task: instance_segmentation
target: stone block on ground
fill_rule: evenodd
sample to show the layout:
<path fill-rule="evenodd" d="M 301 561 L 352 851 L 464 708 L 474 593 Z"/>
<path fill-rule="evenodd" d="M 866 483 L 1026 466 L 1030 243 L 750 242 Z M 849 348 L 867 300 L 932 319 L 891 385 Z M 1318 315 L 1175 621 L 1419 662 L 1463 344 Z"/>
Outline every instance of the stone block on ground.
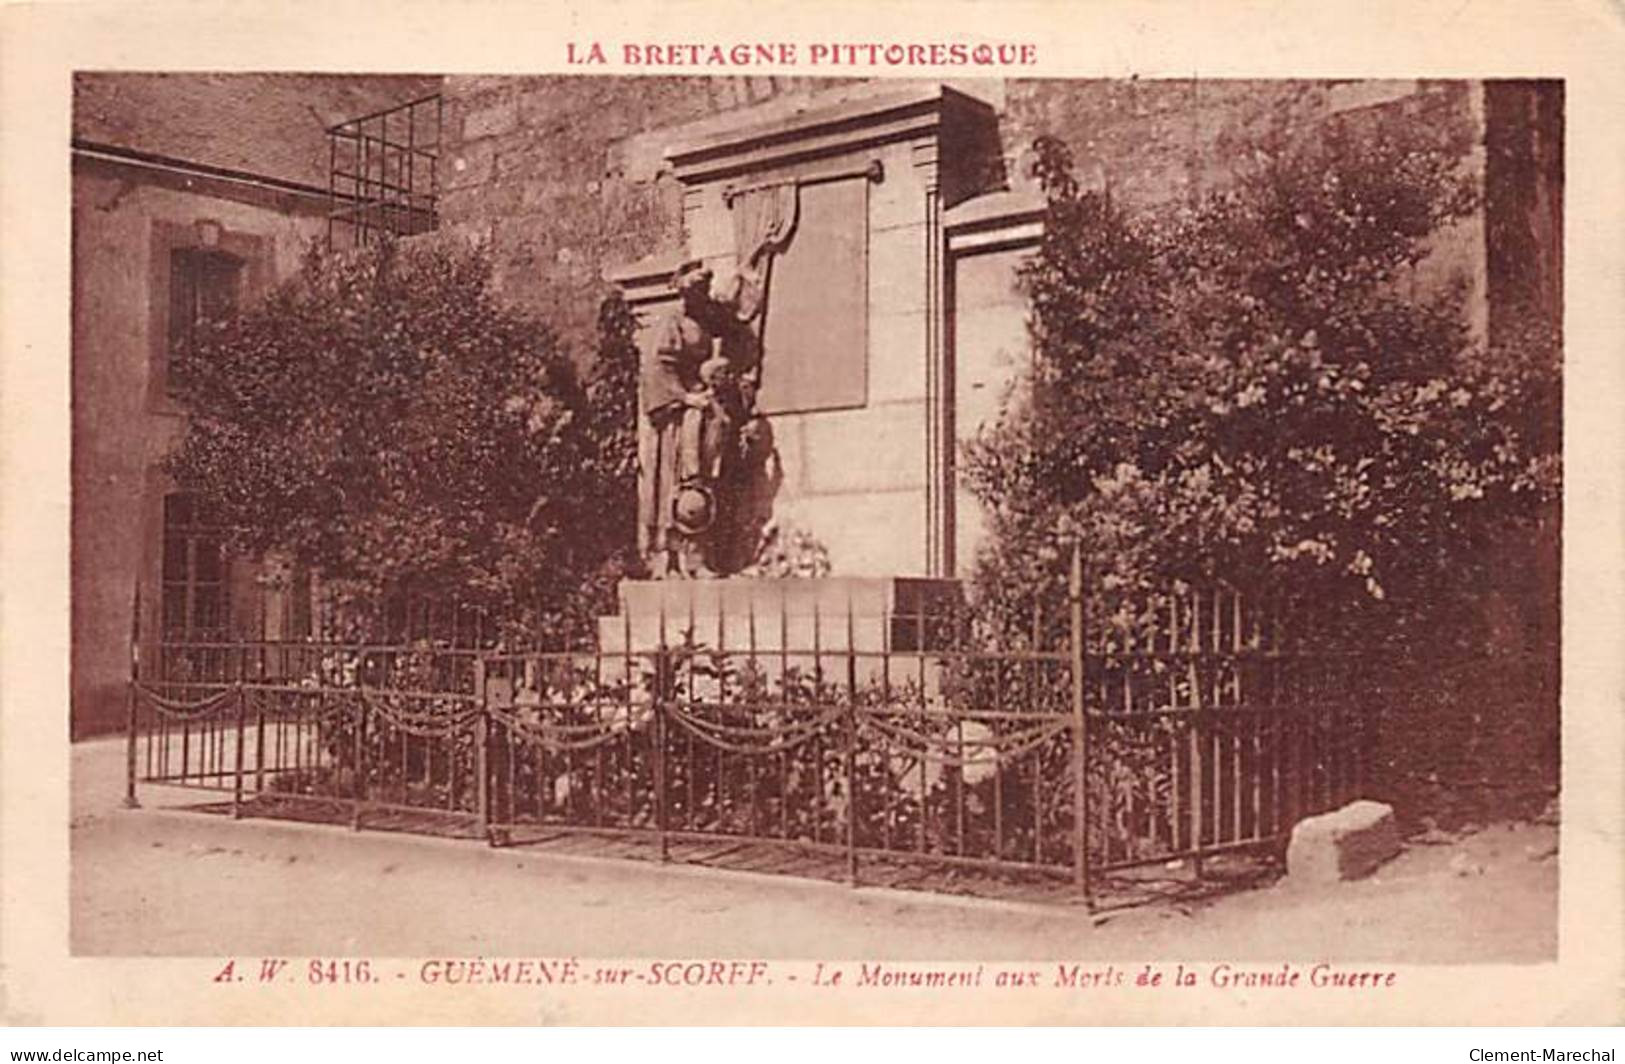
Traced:
<path fill-rule="evenodd" d="M 1334 811 L 1302 820 L 1294 827 L 1287 853 L 1287 881 L 1294 885 L 1332 883 L 1364 877 L 1398 853 L 1401 845 L 1397 823 L 1391 806 L 1371 800 L 1358 800 Z"/>

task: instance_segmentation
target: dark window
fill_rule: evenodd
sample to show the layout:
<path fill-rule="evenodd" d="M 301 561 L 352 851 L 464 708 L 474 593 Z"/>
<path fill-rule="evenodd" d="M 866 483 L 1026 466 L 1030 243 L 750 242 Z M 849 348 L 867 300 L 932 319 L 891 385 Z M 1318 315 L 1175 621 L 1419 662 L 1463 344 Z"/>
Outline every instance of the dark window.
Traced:
<path fill-rule="evenodd" d="M 229 615 L 229 560 L 224 553 L 222 529 L 195 496 L 176 492 L 165 497 L 164 507 L 162 624 L 165 637 L 196 637 L 223 634 L 227 628 Z"/>
<path fill-rule="evenodd" d="M 198 248 L 178 248 L 171 251 L 169 276 L 170 286 L 168 329 L 169 365 L 166 386 L 171 393 L 185 392 L 188 367 L 202 331 L 208 323 L 220 321 L 234 312 L 237 306 L 243 271 L 243 261 L 224 252 Z"/>

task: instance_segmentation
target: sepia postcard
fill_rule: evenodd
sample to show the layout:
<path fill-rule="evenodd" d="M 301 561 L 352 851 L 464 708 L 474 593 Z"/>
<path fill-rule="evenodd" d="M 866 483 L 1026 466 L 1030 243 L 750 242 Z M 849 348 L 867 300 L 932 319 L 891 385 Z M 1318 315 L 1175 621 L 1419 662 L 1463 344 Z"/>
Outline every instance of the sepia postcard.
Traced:
<path fill-rule="evenodd" d="M 3 871 L 1 1014 L 8 1025 L 1112 1024 L 1603 1025 L 1622 1019 L 1625 762 L 1621 673 L 1622 178 L 1621 11 L 1602 2 L 1349 5 L 1045 3 L 465 5 L 407 1 L 320 9 L 21 3 L 0 11 L 5 156 Z"/>

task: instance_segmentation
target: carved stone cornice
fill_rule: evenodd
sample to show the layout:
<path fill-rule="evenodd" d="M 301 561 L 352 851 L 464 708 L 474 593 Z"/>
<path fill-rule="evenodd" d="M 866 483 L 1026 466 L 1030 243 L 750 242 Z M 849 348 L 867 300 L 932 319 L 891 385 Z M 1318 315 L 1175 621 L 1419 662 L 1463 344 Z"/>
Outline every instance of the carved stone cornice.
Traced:
<path fill-rule="evenodd" d="M 848 157 L 892 143 L 908 142 L 916 145 L 916 159 L 939 169 L 934 176 L 948 203 L 956 203 L 984 189 L 991 170 L 987 156 L 999 157 L 996 117 L 990 105 L 942 84 L 887 86 L 873 93 L 821 105 L 813 104 L 792 113 L 754 122 L 739 114 L 731 125 L 685 136 L 680 130 L 664 155 L 678 181 L 690 188 L 768 171 L 786 171 L 836 157 Z"/>

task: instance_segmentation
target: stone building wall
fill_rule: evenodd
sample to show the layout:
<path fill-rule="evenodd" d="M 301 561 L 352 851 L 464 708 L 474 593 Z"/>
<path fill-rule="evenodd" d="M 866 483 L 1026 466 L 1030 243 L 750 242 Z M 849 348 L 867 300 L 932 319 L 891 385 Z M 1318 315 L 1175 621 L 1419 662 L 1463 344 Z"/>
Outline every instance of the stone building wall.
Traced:
<path fill-rule="evenodd" d="M 445 78 L 448 144 L 443 180 L 442 225 L 450 233 L 491 243 L 503 296 L 541 312 L 581 349 L 590 345 L 604 269 L 682 246 L 680 189 L 661 159 L 670 130 L 729 115 L 759 118 L 838 97 L 865 83 L 848 79 L 778 78 L 455 77 Z M 1068 141 L 1085 186 L 1106 187 L 1121 201 L 1139 207 L 1185 199 L 1225 185 L 1262 143 L 1311 133 L 1334 114 L 1370 122 L 1397 115 L 1419 118 L 1460 147 L 1468 165 L 1482 171 L 1482 160 L 1469 158 L 1482 134 L 1482 106 L 1475 83 L 1154 80 L 984 80 L 958 86 L 994 105 L 999 119 L 1006 178 L 1015 192 L 1031 188 L 1032 143 L 1043 134 Z M 1469 281 L 1482 289 L 1482 233 L 1478 230 L 1448 236 L 1450 268 L 1469 272 Z"/>
<path fill-rule="evenodd" d="M 598 302 L 610 290 L 603 277 L 604 268 L 681 246 L 681 197 L 676 182 L 663 170 L 658 131 L 719 114 L 795 99 L 843 84 L 819 79 L 764 77 L 732 79 L 689 78 L 495 77 L 451 76 L 444 80 L 447 146 L 442 163 L 442 226 L 445 234 L 491 245 L 498 288 L 506 301 L 540 312 L 581 353 L 592 349 Z"/>
<path fill-rule="evenodd" d="M 122 727 L 134 600 L 140 587 L 143 633 L 157 629 L 161 599 L 164 495 L 171 489 L 161 463 L 185 429 L 185 410 L 165 386 L 169 255 L 175 248 L 217 246 L 244 259 L 244 302 L 295 271 L 306 245 L 326 234 L 327 125 L 413 98 L 438 87 L 438 79 L 304 75 L 174 75 L 109 73 L 77 75 L 74 88 L 72 191 L 72 589 L 72 733 L 77 737 Z M 232 577 L 235 609 L 249 608 L 254 590 L 249 566 L 237 565 Z"/>
<path fill-rule="evenodd" d="M 361 76 L 316 74 L 166 73 L 88 72 L 75 75 L 73 93 L 73 134 L 76 141 L 123 147 L 165 157 L 325 188 L 330 164 L 326 128 L 440 91 L 439 76 Z"/>
<path fill-rule="evenodd" d="M 226 234 L 257 241 L 255 267 L 265 280 L 295 270 L 303 244 L 323 231 L 320 215 L 291 213 L 139 182 L 112 165 L 82 162 L 76 166 L 72 192 L 74 229 L 72 523 L 74 720 L 76 732 L 113 729 L 121 723 L 135 588 L 142 587 L 143 631 L 151 633 L 158 622 L 163 499 L 167 486 L 160 464 L 185 430 L 185 411 L 165 391 L 158 357 L 164 304 L 154 302 L 154 271 L 163 268 L 175 239 L 189 239 L 199 218 L 218 224 Z"/>

